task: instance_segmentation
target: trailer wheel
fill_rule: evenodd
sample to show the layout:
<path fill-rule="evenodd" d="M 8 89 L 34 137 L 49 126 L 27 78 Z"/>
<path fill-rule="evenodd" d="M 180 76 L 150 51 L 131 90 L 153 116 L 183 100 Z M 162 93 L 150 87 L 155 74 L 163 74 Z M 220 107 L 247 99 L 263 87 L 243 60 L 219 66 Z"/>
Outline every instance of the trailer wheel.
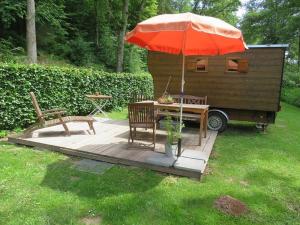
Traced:
<path fill-rule="evenodd" d="M 227 127 L 227 119 L 221 112 L 215 111 L 211 111 L 213 112 L 209 112 L 208 121 L 208 127 L 209 129 L 214 131 L 223 132 Z"/>

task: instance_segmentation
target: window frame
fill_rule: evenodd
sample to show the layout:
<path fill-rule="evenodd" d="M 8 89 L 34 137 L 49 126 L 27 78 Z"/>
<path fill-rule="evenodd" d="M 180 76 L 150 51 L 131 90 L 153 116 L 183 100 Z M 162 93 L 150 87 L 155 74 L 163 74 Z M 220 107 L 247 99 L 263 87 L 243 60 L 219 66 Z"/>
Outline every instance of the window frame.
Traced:
<path fill-rule="evenodd" d="M 201 73 L 208 73 L 208 68 L 209 64 L 208 57 L 197 57 L 195 60 L 195 67 L 194 72 Z M 201 60 L 205 60 L 206 62 L 205 70 L 197 70 L 197 62 Z"/>
<path fill-rule="evenodd" d="M 229 68 L 229 60 L 239 60 L 242 58 L 238 56 L 239 57 L 226 57 L 226 59 L 225 63 L 226 67 L 225 72 L 228 73 L 240 73 L 238 69 L 238 66 L 236 71 L 230 71 Z"/>
<path fill-rule="evenodd" d="M 239 56 L 235 57 L 226 57 L 225 66 L 226 70 L 225 68 L 225 73 L 239 73 L 237 74 L 248 73 L 249 71 L 249 60 L 248 58 L 244 58 Z M 238 60 L 238 66 L 237 70 L 235 71 L 230 71 L 229 68 L 229 60 L 234 60 L 232 59 L 237 60 Z M 248 70 L 244 71 L 239 70 L 239 63 L 240 63 L 239 61 L 244 61 L 242 60 L 247 60 L 247 69 Z"/>

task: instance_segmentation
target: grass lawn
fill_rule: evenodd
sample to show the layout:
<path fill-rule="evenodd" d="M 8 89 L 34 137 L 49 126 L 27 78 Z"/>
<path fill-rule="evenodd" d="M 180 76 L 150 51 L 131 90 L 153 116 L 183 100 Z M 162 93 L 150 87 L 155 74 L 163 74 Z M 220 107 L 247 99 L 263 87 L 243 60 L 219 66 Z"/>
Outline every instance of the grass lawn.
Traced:
<path fill-rule="evenodd" d="M 232 123 L 227 131 L 218 136 L 214 149 L 214 153 L 209 162 L 209 174 L 200 182 L 189 179 L 163 175 L 152 171 L 129 167 L 115 166 L 102 175 L 80 172 L 74 169 L 73 164 L 74 159 L 53 152 L 41 151 L 0 142 L 0 224 L 80 224 L 83 218 L 89 216 L 100 216 L 103 224 L 155 224 L 240 224 L 244 225 L 249 224 L 300 224 L 300 109 L 283 103 L 282 111 L 278 115 L 276 124 L 271 126 L 265 134 L 257 132 L 253 125 Z M 223 195 L 229 195 L 238 199 L 247 204 L 250 210 L 246 215 L 239 217 L 228 216 L 221 213 L 213 207 L 214 200 Z"/>

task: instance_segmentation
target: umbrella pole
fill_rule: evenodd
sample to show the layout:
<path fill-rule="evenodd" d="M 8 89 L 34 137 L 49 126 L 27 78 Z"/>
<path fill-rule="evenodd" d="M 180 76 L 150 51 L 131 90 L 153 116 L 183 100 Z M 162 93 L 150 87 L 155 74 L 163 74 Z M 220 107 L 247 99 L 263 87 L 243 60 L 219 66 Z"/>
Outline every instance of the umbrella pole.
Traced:
<path fill-rule="evenodd" d="M 181 139 L 182 123 L 183 106 L 183 100 L 184 90 L 184 86 L 185 80 L 184 82 L 185 70 L 185 55 L 183 55 L 182 60 L 182 75 L 181 84 L 180 101 L 180 127 L 179 129 L 180 133 L 180 137 L 178 141 L 178 151 L 177 156 L 180 156 L 181 154 L 181 149 L 182 151 L 181 146 L 182 141 Z"/>

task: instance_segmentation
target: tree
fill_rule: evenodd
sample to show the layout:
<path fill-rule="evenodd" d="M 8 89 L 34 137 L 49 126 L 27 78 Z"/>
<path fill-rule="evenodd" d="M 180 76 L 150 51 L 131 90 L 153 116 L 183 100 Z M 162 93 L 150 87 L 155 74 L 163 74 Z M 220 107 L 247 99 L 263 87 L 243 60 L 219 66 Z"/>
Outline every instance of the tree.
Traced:
<path fill-rule="evenodd" d="M 117 51 L 117 63 L 116 72 L 122 72 L 123 70 L 124 51 L 124 39 L 126 31 L 128 20 L 128 8 L 129 0 L 123 0 L 122 20 L 122 26 L 119 35 Z"/>
<path fill-rule="evenodd" d="M 37 63 L 37 51 L 36 36 L 35 17 L 35 1 L 33 0 L 27 0 L 27 6 L 26 25 L 26 34 L 27 50 L 27 54 L 28 62 L 31 63 Z"/>
<path fill-rule="evenodd" d="M 238 19 L 236 15 L 236 11 L 237 11 L 239 6 L 241 5 L 240 0 L 221 0 L 223 1 L 217 0 L 194 0 L 192 4 L 192 11 L 197 14 L 202 15 L 216 17 L 225 21 L 235 26 L 238 21 Z"/>
<path fill-rule="evenodd" d="M 246 13 L 244 17 L 241 22 L 241 27 L 243 31 L 246 42 L 255 44 L 258 43 L 266 44 L 289 43 L 290 45 L 289 54 L 289 58 L 295 60 L 298 54 L 298 65 L 300 61 L 300 12 L 300 2 L 297 0 L 264 0 L 260 1 L 250 0 L 246 6 Z"/>

